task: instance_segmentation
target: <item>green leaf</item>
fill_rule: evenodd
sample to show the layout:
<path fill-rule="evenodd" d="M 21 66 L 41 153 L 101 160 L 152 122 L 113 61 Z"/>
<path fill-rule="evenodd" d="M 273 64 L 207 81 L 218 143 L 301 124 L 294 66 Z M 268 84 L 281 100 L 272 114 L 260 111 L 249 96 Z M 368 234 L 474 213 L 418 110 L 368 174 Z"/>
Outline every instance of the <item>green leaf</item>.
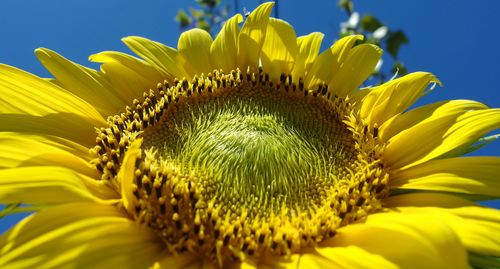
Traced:
<path fill-rule="evenodd" d="M 409 41 L 407 37 L 404 33 L 403 31 L 399 30 L 400 31 L 390 32 L 387 37 L 386 42 L 386 46 L 387 50 L 391 56 L 395 59 L 397 59 L 398 53 L 400 48 L 402 44 L 407 44 Z"/>
<path fill-rule="evenodd" d="M 362 17 L 360 25 L 361 27 L 364 31 L 373 32 L 382 26 L 384 25 L 378 20 L 378 19 L 373 16 L 369 14 L 367 14 Z"/>
<path fill-rule="evenodd" d="M 175 18 L 176 21 L 180 24 L 180 28 L 185 28 L 192 24 L 192 20 L 183 9 L 180 9 L 178 12 L 176 17 Z"/>
<path fill-rule="evenodd" d="M 196 2 L 202 6 L 205 6 L 209 8 L 212 8 L 220 4 L 220 0 L 197 0 Z"/>
<path fill-rule="evenodd" d="M 196 27 L 204 30 L 208 32 L 209 33 L 211 33 L 211 25 L 210 25 L 204 20 L 202 19 L 197 22 Z"/>
<path fill-rule="evenodd" d="M 341 8 L 347 11 L 348 14 L 351 14 L 353 11 L 353 4 L 351 0 L 339 0 L 338 5 Z"/>
<path fill-rule="evenodd" d="M 391 70 L 391 73 L 396 74 L 397 72 L 398 76 L 403 76 L 409 73 L 407 69 L 402 62 L 398 61 L 396 61 L 393 66 Z"/>
<path fill-rule="evenodd" d="M 196 20 L 200 20 L 202 17 L 206 15 L 206 12 L 205 11 L 200 9 L 196 9 L 191 7 L 189 10 L 191 14 L 192 17 Z"/>
<path fill-rule="evenodd" d="M 472 266 L 473 269 L 499 268 L 500 266 L 500 257 L 489 256 L 475 253 L 471 252 L 469 252 L 469 261 Z"/>

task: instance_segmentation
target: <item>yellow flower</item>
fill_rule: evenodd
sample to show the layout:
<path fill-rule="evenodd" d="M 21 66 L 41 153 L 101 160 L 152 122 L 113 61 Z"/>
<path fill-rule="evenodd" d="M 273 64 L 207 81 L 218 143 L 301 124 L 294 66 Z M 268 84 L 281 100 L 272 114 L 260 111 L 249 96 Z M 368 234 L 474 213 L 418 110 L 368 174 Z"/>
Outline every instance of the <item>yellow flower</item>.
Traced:
<path fill-rule="evenodd" d="M 78 65 L 47 49 L 37 49 L 35 54 L 56 79 L 46 80 L 7 65 L 0 66 L 0 202 L 6 204 L 20 203 L 39 209 L 0 237 L 0 268 L 9 268 L 257 268 L 466 268 L 470 265 L 500 267 L 500 214 L 497 210 L 477 205 L 474 201 L 500 197 L 500 157 L 460 157 L 493 139 L 483 137 L 500 126 L 500 111 L 474 101 L 451 100 L 409 109 L 416 100 L 428 92 L 428 86 L 440 82 L 430 73 L 416 72 L 376 87 L 357 89 L 373 70 L 382 53 L 378 47 L 362 42 L 363 36 L 347 36 L 318 55 L 323 35 L 317 32 L 297 38 L 293 27 L 279 19 L 269 18 L 272 2 L 260 6 L 244 20 L 239 14 L 228 20 L 215 40 L 202 30 L 194 29 L 180 35 L 177 50 L 141 37 L 127 37 L 122 41 L 142 59 L 122 53 L 109 51 L 91 55 L 91 60 L 102 64 L 99 71 Z"/>

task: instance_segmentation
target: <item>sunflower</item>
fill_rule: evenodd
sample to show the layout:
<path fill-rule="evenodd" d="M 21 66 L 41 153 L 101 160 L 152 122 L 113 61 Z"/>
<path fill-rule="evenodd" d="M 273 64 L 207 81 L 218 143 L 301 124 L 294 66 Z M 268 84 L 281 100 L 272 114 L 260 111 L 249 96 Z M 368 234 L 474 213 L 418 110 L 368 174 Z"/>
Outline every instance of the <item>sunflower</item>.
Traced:
<path fill-rule="evenodd" d="M 21 204 L 36 211 L 0 237 L 0 268 L 407 268 L 500 267 L 500 215 L 497 210 L 480 206 L 474 201 L 500 197 L 499 157 L 462 157 L 496 138 L 484 136 L 500 127 L 500 111 L 470 100 L 450 100 L 409 109 L 413 103 L 440 82 L 430 73 L 420 72 L 410 74 L 375 87 L 358 88 L 372 72 L 382 53 L 378 47 L 363 42 L 363 36 L 345 36 L 319 55 L 322 33 L 313 33 L 297 38 L 294 29 L 285 21 L 269 17 L 273 4 L 265 3 L 256 8 L 245 20 L 238 14 L 228 20 L 215 39 L 198 28 L 181 33 L 177 49 L 140 37 L 125 37 L 123 42 L 141 58 L 114 51 L 106 51 L 90 56 L 90 61 L 102 63 L 98 71 L 74 63 L 48 49 L 37 49 L 35 54 L 55 78 L 46 80 L 7 65 L 0 66 L 0 166 L 0 203 Z"/>

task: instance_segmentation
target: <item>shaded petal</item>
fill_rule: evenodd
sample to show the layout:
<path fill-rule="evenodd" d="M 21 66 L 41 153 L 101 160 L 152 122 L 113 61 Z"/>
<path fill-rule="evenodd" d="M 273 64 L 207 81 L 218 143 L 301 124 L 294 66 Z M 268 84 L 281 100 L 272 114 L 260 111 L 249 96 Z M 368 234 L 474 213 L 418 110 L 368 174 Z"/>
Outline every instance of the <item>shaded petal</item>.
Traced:
<path fill-rule="evenodd" d="M 300 258 L 300 254 L 293 254 L 288 257 L 271 255 L 268 255 L 260 257 L 257 260 L 249 258 L 242 261 L 234 262 L 227 267 L 233 269 L 269 269 L 278 268 L 282 269 L 291 268 L 298 268 Z"/>
<path fill-rule="evenodd" d="M 376 64 L 380 59 L 382 55 L 382 50 L 377 46 L 370 44 L 362 44 L 354 47 L 349 53 L 349 55 L 334 75 L 329 85 L 330 92 L 331 91 L 339 96 L 345 96 L 353 91 L 360 85 L 374 72 Z"/>
<path fill-rule="evenodd" d="M 92 55 L 88 58 L 94 62 L 103 63 L 100 68 L 103 74 L 115 89 L 121 89 L 118 93 L 125 100 L 126 104 L 130 105 L 134 99 L 142 97 L 142 94 L 149 89 L 156 89 L 158 83 L 162 83 L 164 79 L 164 75 L 157 69 L 150 64 L 142 60 L 120 52 L 106 51 Z"/>
<path fill-rule="evenodd" d="M 463 155 L 483 146 L 491 142 L 498 137 L 499 134 L 487 137 L 485 136 L 490 132 L 500 128 L 500 109 L 498 108 L 480 111 L 470 111 L 467 113 L 460 116 L 457 121 L 445 135 L 447 139 L 446 143 L 441 150 L 445 152 L 441 153 L 439 152 L 435 153 L 441 157 L 439 158 L 448 157 L 454 157 Z"/>
<path fill-rule="evenodd" d="M 139 138 L 132 143 L 129 147 L 126 152 L 118 174 L 118 181 L 121 186 L 121 193 L 123 205 L 131 215 L 135 215 L 136 198 L 133 194 L 133 182 L 135 177 L 136 165 L 135 167 L 136 159 L 141 156 L 141 149 L 142 139 Z"/>
<path fill-rule="evenodd" d="M 348 56 L 352 48 L 356 41 L 364 39 L 362 35 L 353 35 L 342 38 L 334 43 L 329 49 L 321 53 L 315 60 L 311 66 L 309 72 L 306 76 L 304 81 L 306 88 L 310 90 L 314 90 L 314 87 L 322 83 L 329 84 L 332 79 L 342 64 Z"/>
<path fill-rule="evenodd" d="M 222 69 L 227 72 L 236 69 L 237 65 L 237 57 L 238 41 L 239 29 L 238 25 L 243 19 L 241 14 L 237 14 L 232 17 L 226 21 L 220 32 L 215 39 L 211 46 L 210 51 L 211 60 L 212 66 L 216 69 Z"/>
<path fill-rule="evenodd" d="M 270 18 L 266 32 L 266 37 L 262 48 L 262 52 L 261 56 L 263 69 L 274 79 L 279 79 L 281 74 L 290 74 L 294 65 L 298 49 L 295 30 L 290 24 L 280 19 Z"/>
<path fill-rule="evenodd" d="M 45 67 L 56 79 L 56 83 L 76 95 L 87 101 L 99 110 L 101 114 L 108 115 L 114 114 L 119 110 L 124 107 L 125 102 L 117 91 L 120 89 L 114 89 L 104 77 L 95 70 L 85 67 L 70 61 L 53 51 L 43 48 L 35 49 L 35 53 L 39 60 Z"/>
<path fill-rule="evenodd" d="M 449 115 L 457 116 L 471 110 L 479 110 L 489 108 L 485 105 L 476 101 L 464 100 L 452 100 L 448 101 L 444 101 L 426 105 L 416 108 L 401 114 L 399 114 L 386 121 L 380 128 L 379 137 L 385 141 L 387 141 L 395 135 L 421 123 L 440 116 Z"/>
<path fill-rule="evenodd" d="M 52 166 L 32 166 L 30 167 L 24 167 L 0 170 L 0 203 L 21 203 L 41 205 L 46 204 L 56 204 L 72 202 L 92 201 L 101 202 L 105 199 L 116 199 L 118 195 L 106 185 L 106 182 L 94 179 L 67 168 Z"/>
<path fill-rule="evenodd" d="M 440 83 L 435 76 L 430 73 L 420 72 L 416 72 L 388 82 L 376 87 L 371 88 L 365 97 L 361 101 L 360 113 L 361 117 L 365 119 L 368 124 L 372 126 L 376 123 L 380 126 L 387 120 L 393 116 L 402 112 L 407 109 L 419 98 L 425 94 L 425 90 L 430 83 Z"/>
<path fill-rule="evenodd" d="M 371 268 L 375 269 L 380 268 L 400 268 L 383 257 L 366 251 L 361 248 L 354 246 L 348 246 L 346 247 L 318 247 L 315 252 L 301 254 L 298 268 L 305 268 L 303 269 L 315 268 L 319 269 L 326 268 L 343 268 L 347 269 L 352 268 Z"/>
<path fill-rule="evenodd" d="M 126 218 L 120 210 L 114 206 L 85 203 L 79 204 L 70 204 L 43 210 L 25 219 L 0 238 L 0 267 L 7 268 L 144 268 L 152 264 L 161 254 L 165 245 L 158 239 L 152 231 Z"/>
<path fill-rule="evenodd" d="M 469 147 L 489 132 L 500 127 L 500 109 L 484 109 L 486 110 L 468 111 L 463 111 L 466 113 L 444 113 L 431 117 L 417 125 L 396 135 L 389 140 L 386 150 L 383 156 L 385 163 L 392 168 L 406 167 L 416 165 L 444 155 L 451 156 L 463 154 Z"/>
<path fill-rule="evenodd" d="M 403 170 L 397 171 L 391 174 L 390 186 L 394 188 L 452 192 L 500 197 L 500 180 L 497 178 L 500 173 L 500 157 L 464 157 L 460 158 L 454 158 L 434 160 Z"/>
<path fill-rule="evenodd" d="M 298 84 L 299 78 L 305 78 L 318 55 L 320 48 L 324 36 L 325 35 L 319 32 L 313 32 L 306 36 L 302 36 L 297 38 L 298 53 L 295 62 L 292 73 L 292 77 L 294 81 Z"/>
<path fill-rule="evenodd" d="M 166 79 L 173 81 L 173 79 L 178 78 L 180 79 L 185 77 L 189 77 L 188 75 L 180 63 L 180 55 L 176 50 L 161 43 L 141 37 L 131 36 L 122 39 L 123 42 L 134 52 L 157 69 L 162 72 Z"/>
<path fill-rule="evenodd" d="M 259 67 L 259 60 L 262 46 L 264 42 L 270 13 L 274 4 L 273 2 L 268 2 L 260 5 L 247 17 L 241 29 L 238 39 L 238 67 L 244 72 L 250 67 L 255 69 Z"/>
<path fill-rule="evenodd" d="M 401 205 L 393 209 L 409 216 L 413 214 L 426 215 L 430 218 L 441 221 L 450 227 L 458 236 L 467 249 L 467 250 L 478 254 L 492 256 L 500 256 L 500 210 L 490 208 L 486 208 L 478 206 L 468 206 L 446 209 L 438 207 L 414 207 L 410 202 L 406 206 L 400 202 Z"/>
<path fill-rule="evenodd" d="M 386 208 L 390 207 L 409 206 L 421 207 L 424 206 L 429 206 L 445 208 L 451 208 L 467 206 L 476 206 L 477 204 L 468 200 L 452 195 L 448 194 L 427 192 L 418 192 L 414 193 L 409 193 L 391 196 L 383 199 L 383 203 Z"/>
<path fill-rule="evenodd" d="M 165 255 L 154 264 L 150 269 L 175 269 L 192 268 L 190 267 L 198 268 L 202 268 L 203 264 L 203 260 L 200 260 L 199 256 L 195 255 L 191 253 L 187 252 L 187 253 L 178 254 L 174 256 L 175 255 Z"/>
<path fill-rule="evenodd" d="M 81 146 L 70 141 L 64 141 L 65 145 L 41 136 L 30 136 L 17 133 L 4 132 L 0 132 L 0 152 L 3 152 L 0 156 L 0 168 L 11 168 L 27 166 L 47 165 L 52 166 L 61 166 L 75 171 L 93 178 L 98 178 L 97 170 L 93 168 L 89 165 L 88 149 Z M 77 147 L 85 151 L 84 156 L 88 157 L 87 159 L 82 158 L 81 152 L 75 152 Z"/>
<path fill-rule="evenodd" d="M 182 33 L 178 41 L 178 49 L 181 56 L 181 61 L 186 70 L 191 77 L 196 74 L 200 74 L 202 73 L 207 74 L 213 70 L 210 61 L 210 48 L 213 42 L 211 37 L 209 33 L 204 30 L 199 29 L 195 28 Z"/>
<path fill-rule="evenodd" d="M 29 135 L 36 134 L 42 136 L 54 141 L 69 140 L 88 148 L 95 146 L 95 127 L 104 126 L 104 122 L 97 125 L 94 125 L 85 119 L 76 114 L 64 113 L 59 113 L 49 114 L 44 117 L 21 114 L 0 114 L 0 132 L 16 132 L 21 133 L 24 135 L 31 134 Z"/>
<path fill-rule="evenodd" d="M 0 113 L 5 114 L 24 114 L 36 116 L 45 116 L 50 114 L 63 113 L 74 114 L 88 121 L 97 125 L 105 124 L 105 121 L 100 114 L 92 105 L 66 90 L 36 76 L 16 68 L 6 65 L 0 64 Z"/>
<path fill-rule="evenodd" d="M 351 224 L 338 229 L 336 237 L 319 245 L 325 247 L 341 247 L 356 246 L 366 251 L 383 257 L 401 268 L 427 268 L 431 265 L 435 268 L 467 268 L 467 259 L 465 250 L 456 234 L 444 223 L 432 218 L 435 215 L 419 214 L 381 213 L 370 215 L 365 223 L 355 224 Z"/>

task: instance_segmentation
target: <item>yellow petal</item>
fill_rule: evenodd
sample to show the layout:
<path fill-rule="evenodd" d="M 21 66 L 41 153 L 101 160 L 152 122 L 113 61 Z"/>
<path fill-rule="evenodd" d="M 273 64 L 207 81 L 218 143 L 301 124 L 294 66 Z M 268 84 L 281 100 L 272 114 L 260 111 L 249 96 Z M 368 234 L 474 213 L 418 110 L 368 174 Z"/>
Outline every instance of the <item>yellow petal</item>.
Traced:
<path fill-rule="evenodd" d="M 95 146 L 95 128 L 105 126 L 104 122 L 95 125 L 91 123 L 86 119 L 75 114 L 63 113 L 59 113 L 49 114 L 44 117 L 21 114 L 0 114 L 0 132 L 14 132 L 32 135 L 35 134 L 46 137 L 46 138 L 54 141 L 65 140 L 69 140 L 88 148 Z"/>
<path fill-rule="evenodd" d="M 23 203 L 37 205 L 88 201 L 103 202 L 103 199 L 116 199 L 118 195 L 103 182 L 89 177 L 67 168 L 51 166 L 33 166 L 31 167 L 25 167 L 0 170 L 0 203 Z"/>
<path fill-rule="evenodd" d="M 500 109 L 497 108 L 480 111 L 470 111 L 458 117 L 458 122 L 453 125 L 445 135 L 447 139 L 445 144 L 442 149 L 434 154 L 441 156 L 453 157 L 463 155 L 469 152 L 469 149 L 473 148 L 480 139 L 487 138 L 486 135 L 492 131 L 500 128 Z M 493 137 L 498 137 L 494 135 Z"/>
<path fill-rule="evenodd" d="M 141 97 L 143 93 L 149 89 L 155 89 L 158 83 L 162 83 L 164 79 L 162 73 L 150 64 L 142 60 L 120 52 L 107 51 L 96 54 L 90 56 L 89 59 L 94 62 L 103 63 L 100 68 L 103 74 L 110 82 L 113 88 L 120 89 L 118 92 L 129 106 L 135 98 Z"/>
<path fill-rule="evenodd" d="M 55 207 L 41 211 L 25 219 L 0 238 L 0 267 L 14 269 L 31 268 L 146 268 L 154 263 L 155 259 L 164 251 L 164 243 L 159 240 L 152 231 L 127 218 L 119 209 L 113 206 L 85 203 L 76 203 Z"/>
<path fill-rule="evenodd" d="M 328 247 L 341 247 L 356 246 L 370 253 L 378 255 L 402 268 L 468 268 L 466 252 L 457 235 L 445 223 L 433 219 L 434 215 L 420 214 L 380 213 L 370 215 L 365 223 L 347 225 L 339 229 L 335 237 L 319 246 Z"/>
<path fill-rule="evenodd" d="M 238 40 L 239 30 L 238 25 L 242 20 L 241 14 L 237 14 L 227 20 L 220 32 L 217 36 L 212 44 L 210 49 L 211 63 L 215 69 L 222 69 L 227 72 L 236 69 L 237 65 L 237 56 Z"/>
<path fill-rule="evenodd" d="M 475 203 L 465 199 L 452 195 L 440 193 L 418 192 L 413 193 L 407 193 L 388 197 L 383 199 L 383 203 L 385 207 L 394 207 L 409 206 L 420 207 L 429 206 L 445 208 L 451 208 L 476 205 Z"/>
<path fill-rule="evenodd" d="M 447 224 L 458 236 L 467 249 L 467 250 L 478 254 L 490 256 L 500 256 L 500 211 L 496 209 L 473 206 L 469 206 L 447 209 L 431 207 L 405 207 L 401 206 L 393 209 L 406 215 L 418 214 L 421 215 L 427 215 L 431 218 Z"/>
<path fill-rule="evenodd" d="M 264 42 L 270 13 L 274 4 L 273 2 L 269 2 L 260 5 L 247 17 L 241 29 L 238 39 L 238 66 L 244 73 L 248 67 L 255 69 L 259 67 L 259 60 L 262 46 Z"/>
<path fill-rule="evenodd" d="M 385 141 L 387 141 L 395 135 L 427 120 L 432 120 L 433 118 L 445 115 L 453 115 L 457 116 L 471 110 L 479 110 L 489 108 L 485 105 L 476 101 L 464 100 L 452 100 L 448 101 L 444 101 L 426 105 L 416 108 L 404 113 L 395 116 L 385 122 L 380 128 L 379 137 Z"/>
<path fill-rule="evenodd" d="M 386 165 L 395 168 L 413 166 L 428 161 L 446 154 L 449 156 L 464 154 L 463 149 L 469 147 L 489 132 L 500 127 L 500 109 L 484 109 L 486 110 L 468 111 L 464 113 L 444 113 L 430 118 L 411 128 L 394 136 L 390 140 L 383 157 Z"/>
<path fill-rule="evenodd" d="M 285 21 L 273 18 L 270 18 L 268 24 L 265 41 L 262 48 L 262 52 L 261 56 L 263 69 L 270 74 L 270 77 L 276 80 L 279 79 L 281 74 L 291 74 L 292 68 L 293 68 L 298 50 L 295 31 L 293 27 Z"/>
<path fill-rule="evenodd" d="M 376 123 L 380 126 L 391 117 L 402 112 L 408 108 L 419 98 L 425 94 L 424 91 L 430 83 L 441 83 L 430 73 L 420 72 L 416 72 L 388 82 L 376 87 L 369 89 L 369 93 L 365 96 L 361 102 L 360 114 L 362 118 L 366 119 L 367 123 L 372 126 Z"/>
<path fill-rule="evenodd" d="M 342 38 L 334 43 L 330 48 L 319 55 L 312 64 L 308 74 L 306 76 L 304 82 L 307 89 L 311 90 L 315 90 L 314 86 L 315 87 L 321 83 L 329 84 L 336 73 L 342 64 L 348 56 L 352 48 L 356 41 L 364 39 L 362 35 L 353 35 Z"/>
<path fill-rule="evenodd" d="M 24 114 L 36 116 L 45 116 L 50 114 L 63 113 L 74 114 L 88 121 L 97 125 L 105 124 L 105 120 L 93 106 L 75 95 L 51 83 L 36 76 L 16 68 L 5 65 L 0 65 L 0 113 L 5 114 Z"/>
<path fill-rule="evenodd" d="M 210 61 L 210 48 L 213 42 L 211 37 L 209 33 L 203 30 L 195 28 L 182 33 L 178 41 L 178 49 L 181 56 L 181 61 L 186 70 L 191 77 L 196 74 L 200 74 L 202 73 L 207 74 L 213 70 Z"/>
<path fill-rule="evenodd" d="M 243 261 L 237 261 L 229 264 L 228 268 L 233 269 L 268 269 L 279 268 L 283 269 L 288 268 L 292 269 L 298 268 L 298 265 L 301 258 L 301 254 L 294 254 L 286 257 L 284 256 L 268 255 L 262 256 L 257 259 L 248 258 Z"/>
<path fill-rule="evenodd" d="M 136 165 L 135 167 L 136 159 L 141 156 L 141 149 L 142 139 L 136 139 L 130 146 L 127 150 L 124 157 L 120 170 L 118 174 L 118 180 L 121 185 L 121 190 L 122 200 L 124 207 L 128 210 L 130 214 L 134 215 L 136 211 L 135 210 L 136 198 L 133 194 L 133 181 L 135 177 Z"/>
<path fill-rule="evenodd" d="M 317 247 L 315 252 L 302 254 L 299 261 L 299 266 L 295 268 L 313 269 L 314 268 L 320 269 L 325 268 L 343 268 L 347 269 L 354 268 L 371 268 L 375 269 L 380 268 L 400 268 L 383 257 L 366 251 L 361 248 L 354 246 L 348 246 L 346 247 Z"/>
<path fill-rule="evenodd" d="M 131 36 L 122 39 L 123 42 L 133 51 L 147 62 L 163 73 L 166 79 L 172 80 L 175 78 L 180 78 L 188 77 L 188 75 L 180 63 L 180 55 L 176 50 L 161 43 L 144 38 L 135 36 Z"/>
<path fill-rule="evenodd" d="M 500 180 L 497 179 L 500 172 L 500 157 L 463 157 L 461 158 L 454 158 L 435 160 L 431 161 L 403 170 L 397 171 L 391 175 L 390 185 L 394 188 L 423 190 L 447 192 L 453 192 L 496 197 L 500 197 Z"/>
<path fill-rule="evenodd" d="M 491 208 L 485 208 L 475 206 L 477 207 L 468 207 L 458 208 L 447 210 L 451 213 L 459 217 L 465 221 L 461 222 L 450 220 L 449 224 L 457 233 L 468 250 L 483 255 L 500 257 L 500 210 Z"/>
<path fill-rule="evenodd" d="M 306 36 L 302 36 L 297 38 L 298 53 L 295 62 L 292 73 L 292 77 L 294 81 L 298 84 L 299 78 L 305 78 L 308 72 L 316 58 L 317 58 L 324 35 L 319 32 L 314 32 Z"/>
<path fill-rule="evenodd" d="M 0 156 L 0 168 L 11 168 L 27 166 L 36 166 L 40 165 L 59 166 L 64 167 L 93 178 L 98 178 L 98 174 L 96 169 L 90 167 L 89 163 L 90 157 L 88 153 L 88 149 L 69 141 L 64 141 L 66 145 L 48 139 L 40 136 L 30 136 L 17 133 L 4 132 L 0 132 L 0 152 L 3 152 Z M 86 153 L 82 156 L 81 152 L 74 153 L 77 146 Z M 81 158 L 86 156 L 87 159 Z"/>
<path fill-rule="evenodd" d="M 396 211 L 406 213 L 424 213 L 431 210 L 439 215 L 439 219 L 446 222 L 455 231 L 469 251 L 469 256 L 469 260 L 474 264 L 495 264 L 493 260 L 481 256 L 499 252 L 499 240 L 490 240 L 497 238 L 493 235 L 498 233 L 498 228 L 500 221 L 498 218 L 499 214 L 498 210 L 481 208 L 472 202 L 455 196 L 439 193 L 424 193 L 411 193 L 393 196 L 384 199 L 384 207 L 388 208 L 392 208 Z M 472 251 L 479 251 L 483 254 L 476 254 L 470 253 Z M 483 220 L 483 222 L 477 222 L 477 220 Z M 453 216 L 448 215 L 453 214 Z"/>
<path fill-rule="evenodd" d="M 87 68 L 70 61 L 58 54 L 48 49 L 40 48 L 34 51 L 39 60 L 51 73 L 56 78 L 58 86 L 59 85 L 88 102 L 98 109 L 103 115 L 111 115 L 116 113 L 119 109 L 123 108 L 125 103 L 118 93 L 119 88 L 115 90 L 103 76 L 93 69 Z"/>
<path fill-rule="evenodd" d="M 339 96 L 345 96 L 349 94 L 365 81 L 374 71 L 375 66 L 382 56 L 382 50 L 377 46 L 370 44 L 362 44 L 355 47 L 350 51 L 348 56 L 333 77 L 329 85 L 330 92 L 331 91 Z"/>
<path fill-rule="evenodd" d="M 0 96 L 0 131 L 15 132 L 37 134 L 48 137 L 49 135 L 55 139 L 59 137 L 68 139 L 85 146 L 89 146 L 95 143 L 95 127 L 100 127 L 106 125 L 105 121 L 98 111 L 90 104 L 75 95 L 56 85 L 38 77 L 18 69 L 4 65 L 0 65 L 0 90 L 2 94 Z"/>
<path fill-rule="evenodd" d="M 200 260 L 198 256 L 188 252 L 184 253 L 175 255 L 168 254 L 161 258 L 153 265 L 151 269 L 183 269 L 193 265 L 197 265 L 197 269 L 202 267 L 202 260 Z"/>
<path fill-rule="evenodd" d="M 239 262 L 241 261 L 238 261 L 230 263 L 227 267 L 229 269 L 254 269 L 259 268 L 257 264 L 252 260 L 246 259 L 246 260 Z M 261 268 L 265 268 L 265 266 L 261 266 Z"/>

